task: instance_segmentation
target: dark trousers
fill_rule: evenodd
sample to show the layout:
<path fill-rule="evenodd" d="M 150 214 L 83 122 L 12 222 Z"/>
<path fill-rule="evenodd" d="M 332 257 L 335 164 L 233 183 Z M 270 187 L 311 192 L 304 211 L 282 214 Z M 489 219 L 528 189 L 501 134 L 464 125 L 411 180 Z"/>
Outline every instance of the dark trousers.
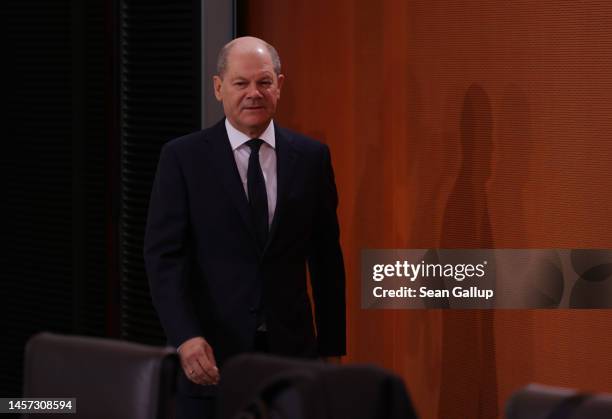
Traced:
<path fill-rule="evenodd" d="M 193 397 L 179 393 L 176 398 L 176 419 L 215 419 L 216 396 L 202 397 Z M 269 352 L 266 332 L 258 332 L 256 334 L 254 344 L 254 352 L 265 353 Z"/>

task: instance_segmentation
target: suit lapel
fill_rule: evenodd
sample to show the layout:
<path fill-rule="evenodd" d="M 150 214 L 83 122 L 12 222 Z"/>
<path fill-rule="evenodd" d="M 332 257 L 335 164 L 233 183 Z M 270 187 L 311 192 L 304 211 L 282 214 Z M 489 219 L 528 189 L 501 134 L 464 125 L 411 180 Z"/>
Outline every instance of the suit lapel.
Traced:
<path fill-rule="evenodd" d="M 293 176 L 293 172 L 297 156 L 297 152 L 292 143 L 292 139 L 279 127 L 275 123 L 276 156 L 277 154 L 277 202 L 268 240 L 265 250 L 267 250 L 276 235 L 280 216 L 281 217 L 289 191 L 289 187 Z"/>
<path fill-rule="evenodd" d="M 239 213 L 242 220 L 251 237 L 253 246 L 260 252 L 257 242 L 248 202 L 236 164 L 232 148 L 225 128 L 224 119 L 214 127 L 210 140 L 212 152 L 212 159 L 213 163 L 216 167 L 218 178 L 224 185 L 224 189 L 230 197 Z"/>

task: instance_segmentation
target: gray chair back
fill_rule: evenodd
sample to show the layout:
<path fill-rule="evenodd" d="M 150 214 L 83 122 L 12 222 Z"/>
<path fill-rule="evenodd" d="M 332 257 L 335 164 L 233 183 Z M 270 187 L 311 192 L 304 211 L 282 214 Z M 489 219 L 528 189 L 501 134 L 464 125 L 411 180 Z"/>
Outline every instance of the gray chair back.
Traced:
<path fill-rule="evenodd" d="M 506 408 L 506 419 L 612 419 L 612 394 L 596 393 L 583 393 L 573 389 L 547 386 L 533 383 L 518 390 L 509 399 Z"/>
<path fill-rule="evenodd" d="M 169 347 L 156 347 L 115 340 L 91 337 L 58 335 L 44 332 L 33 336 L 27 343 L 25 352 L 24 397 L 51 397 L 76 398 L 76 415 L 69 416 L 90 419 L 165 419 L 170 417 L 174 409 L 174 397 L 178 360 L 174 349 Z M 40 419 L 41 414 L 34 414 L 31 418 Z"/>

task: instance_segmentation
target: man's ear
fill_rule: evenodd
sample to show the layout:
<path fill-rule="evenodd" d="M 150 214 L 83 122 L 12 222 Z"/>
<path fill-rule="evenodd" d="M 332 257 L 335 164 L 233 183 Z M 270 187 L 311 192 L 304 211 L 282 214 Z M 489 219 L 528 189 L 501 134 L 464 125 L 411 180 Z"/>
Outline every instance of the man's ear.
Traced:
<path fill-rule="evenodd" d="M 217 75 L 216 74 L 213 78 L 214 90 L 215 96 L 218 101 L 222 101 L 222 92 L 221 94 L 222 81 L 221 77 Z"/>
<path fill-rule="evenodd" d="M 285 77 L 283 74 L 279 74 L 277 77 L 277 81 L 278 89 L 277 87 L 278 93 L 278 97 L 280 97 L 280 93 L 282 88 Z"/>

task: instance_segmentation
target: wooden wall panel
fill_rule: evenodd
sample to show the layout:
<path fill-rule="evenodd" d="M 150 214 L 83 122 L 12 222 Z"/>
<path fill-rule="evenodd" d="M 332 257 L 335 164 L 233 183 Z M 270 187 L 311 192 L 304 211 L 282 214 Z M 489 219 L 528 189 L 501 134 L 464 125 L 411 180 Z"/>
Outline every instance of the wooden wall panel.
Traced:
<path fill-rule="evenodd" d="M 285 2 L 280 0 L 248 1 L 247 32 L 277 45 L 287 77 L 277 119 L 280 123 L 324 140 L 332 149 L 341 202 L 339 211 L 348 273 L 349 321 L 349 362 L 372 362 L 403 375 L 422 418 L 501 418 L 505 401 L 513 390 L 530 381 L 612 392 L 612 333 L 612 312 L 603 310 L 545 311 L 365 311 L 360 309 L 358 260 L 361 248 L 481 247 L 518 248 L 612 247 L 612 110 L 612 4 L 605 1 L 561 2 L 553 1 L 418 0 Z"/>

